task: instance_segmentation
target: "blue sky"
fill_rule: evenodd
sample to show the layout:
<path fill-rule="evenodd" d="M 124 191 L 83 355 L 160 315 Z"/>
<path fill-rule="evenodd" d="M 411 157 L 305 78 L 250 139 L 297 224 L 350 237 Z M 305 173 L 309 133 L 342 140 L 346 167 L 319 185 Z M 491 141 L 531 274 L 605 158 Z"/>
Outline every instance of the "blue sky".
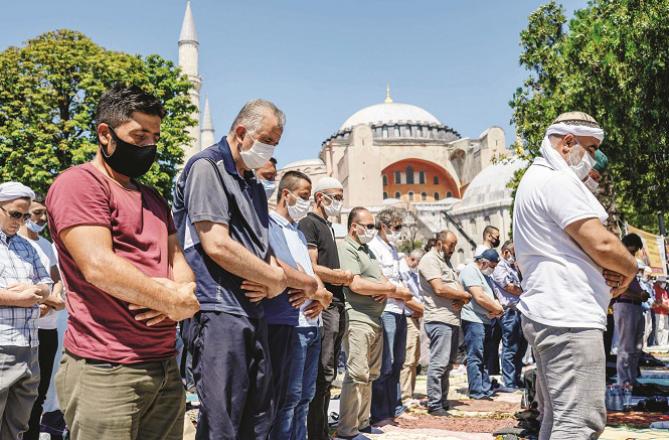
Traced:
<path fill-rule="evenodd" d="M 411 2 L 395 0 L 192 0 L 192 6 L 200 41 L 200 72 L 204 82 L 201 94 L 209 96 L 217 138 L 225 133 L 239 108 L 249 99 L 260 97 L 275 101 L 287 114 L 287 126 L 276 155 L 281 165 L 291 161 L 317 157 L 323 140 L 335 132 L 345 119 L 359 109 L 383 101 L 386 83 L 390 82 L 393 100 L 421 106 L 464 136 L 475 137 L 492 124 L 504 127 L 509 143 L 513 138 L 508 102 L 527 74 L 518 65 L 520 31 L 526 26 L 528 15 L 545 1 L 533 0 L 415 0 Z M 0 50 L 17 45 L 45 31 L 61 28 L 80 30 L 105 48 L 141 54 L 157 53 L 176 62 L 178 37 L 185 7 L 185 0 L 23 0 L 3 2 L 0 18 Z M 569 15 L 586 5 L 586 0 L 561 0 Z"/>

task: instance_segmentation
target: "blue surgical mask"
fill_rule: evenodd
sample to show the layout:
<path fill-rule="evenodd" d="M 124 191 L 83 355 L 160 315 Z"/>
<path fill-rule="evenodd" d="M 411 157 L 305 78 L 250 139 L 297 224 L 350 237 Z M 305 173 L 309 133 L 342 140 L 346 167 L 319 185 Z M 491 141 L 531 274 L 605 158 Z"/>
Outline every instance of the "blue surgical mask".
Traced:
<path fill-rule="evenodd" d="M 37 234 L 39 234 L 44 230 L 47 225 L 46 223 L 43 225 L 39 225 L 35 223 L 31 220 L 27 220 L 25 224 L 27 228 L 28 229 L 33 232 Z"/>
<path fill-rule="evenodd" d="M 260 182 L 263 186 L 267 197 L 269 199 L 274 193 L 276 189 L 276 182 L 274 181 L 264 180 L 260 180 Z"/>

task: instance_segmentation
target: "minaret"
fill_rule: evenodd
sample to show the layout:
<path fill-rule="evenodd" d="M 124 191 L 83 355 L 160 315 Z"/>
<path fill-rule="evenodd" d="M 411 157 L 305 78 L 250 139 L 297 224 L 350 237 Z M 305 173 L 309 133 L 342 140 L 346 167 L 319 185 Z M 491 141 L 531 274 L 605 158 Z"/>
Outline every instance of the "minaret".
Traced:
<path fill-rule="evenodd" d="M 205 97 L 205 101 L 204 114 L 202 123 L 201 138 L 201 148 L 204 149 L 216 143 L 214 128 L 212 120 L 208 98 Z"/>
<path fill-rule="evenodd" d="M 188 132 L 192 140 L 190 145 L 184 147 L 185 152 L 184 163 L 193 155 L 200 150 L 200 139 L 199 114 L 200 102 L 199 93 L 201 86 L 201 81 L 198 68 L 199 46 L 198 38 L 191 9 L 191 2 L 188 1 L 186 7 L 178 43 L 179 53 L 179 65 L 184 73 L 188 76 L 194 86 L 190 93 L 191 102 L 196 107 L 196 111 L 192 115 L 193 119 L 198 122 L 196 126 L 188 128 Z"/>

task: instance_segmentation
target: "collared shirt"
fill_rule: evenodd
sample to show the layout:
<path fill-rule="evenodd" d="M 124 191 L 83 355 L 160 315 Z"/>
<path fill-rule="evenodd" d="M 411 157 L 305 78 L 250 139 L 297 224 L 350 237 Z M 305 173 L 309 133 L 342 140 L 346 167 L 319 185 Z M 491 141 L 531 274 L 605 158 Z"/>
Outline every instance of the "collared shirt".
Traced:
<path fill-rule="evenodd" d="M 509 292 L 503 288 L 511 284 L 520 287 L 521 283 L 519 274 L 516 268 L 505 260 L 501 258 L 492 275 L 493 284 L 493 288 L 500 303 L 505 308 L 514 308 L 521 298 Z"/>
<path fill-rule="evenodd" d="M 15 284 L 23 283 L 32 285 L 43 284 L 52 285 L 53 283 L 47 271 L 42 264 L 36 251 L 26 239 L 17 235 L 10 237 L 0 230 L 0 289 L 6 289 Z M 39 316 L 39 305 L 28 307 L 0 306 L 0 346 L 10 346 L 33 347 L 38 346 L 37 323 Z"/>
<path fill-rule="evenodd" d="M 253 173 L 249 171 L 239 176 L 228 142 L 224 136 L 218 143 L 199 152 L 189 160 L 178 180 L 174 192 L 173 212 L 178 231 L 178 238 L 184 250 L 184 254 L 197 279 L 196 295 L 200 303 L 201 311 L 219 311 L 257 319 L 263 317 L 263 306 L 249 301 L 241 287 L 242 279 L 216 264 L 204 251 L 194 224 L 203 221 L 227 225 L 230 237 L 263 261 L 269 261 L 270 249 L 268 236 L 269 218 L 267 199 L 263 185 L 257 181 Z"/>
<path fill-rule="evenodd" d="M 361 244 L 349 236 L 347 236 L 344 243 L 339 246 L 340 261 L 342 269 L 351 271 L 354 276 L 359 275 L 364 279 L 379 283 L 383 282 L 384 278 L 376 257 L 367 245 Z M 367 323 L 380 328 L 380 317 L 385 307 L 386 300 L 380 302 L 375 301 L 373 297 L 359 294 L 353 291 L 348 287 L 343 288 L 346 300 L 346 309 L 348 313 L 348 317 L 350 321 L 359 321 Z"/>
<path fill-rule="evenodd" d="M 404 287 L 400 270 L 400 262 L 401 260 L 395 247 L 385 241 L 377 234 L 369 244 L 370 250 L 374 253 L 381 268 L 383 275 L 393 284 L 399 287 Z M 406 307 L 404 301 L 393 298 L 389 298 L 384 311 L 399 314 L 404 314 Z"/>
<path fill-rule="evenodd" d="M 297 269 L 299 265 L 304 271 L 308 275 L 315 277 L 315 275 L 304 236 L 298 229 L 296 224 L 290 222 L 285 218 L 273 210 L 270 214 L 270 243 L 277 258 Z M 320 323 L 320 316 L 314 319 L 307 318 L 304 314 L 304 310 L 309 307 L 313 300 L 307 300 L 299 308 L 298 327 L 305 327 L 318 326 Z M 280 241 L 274 239 L 275 232 L 281 233 L 284 240 Z M 268 322 L 271 322 L 270 312 L 267 307 L 265 311 Z M 284 257 L 287 249 L 292 261 Z M 285 296 L 284 301 L 288 302 L 286 291 L 280 296 Z M 283 251 L 283 247 L 288 248 Z M 287 305 L 292 308 L 290 304 Z"/>
<path fill-rule="evenodd" d="M 484 293 L 491 299 L 495 299 L 493 291 L 487 278 L 481 271 L 475 262 L 471 262 L 460 272 L 460 281 L 467 291 L 472 287 L 481 287 Z M 470 301 L 462 307 L 461 319 L 466 321 L 478 323 L 489 324 L 490 320 L 487 315 L 487 310 L 477 303 L 473 296 Z"/>
<path fill-rule="evenodd" d="M 420 276 L 417 268 L 412 270 L 403 258 L 400 262 L 400 273 L 401 273 L 403 282 L 404 282 L 416 301 L 423 304 L 423 295 L 421 291 L 420 282 Z M 405 315 L 409 316 L 413 316 L 413 311 L 409 307 L 405 307 Z"/>
<path fill-rule="evenodd" d="M 425 308 L 424 318 L 425 322 L 436 322 L 443 323 L 455 326 L 460 326 L 460 312 L 454 309 L 452 300 L 438 295 L 434 291 L 429 281 L 440 278 L 447 286 L 457 289 L 464 290 L 458 281 L 450 262 L 445 259 L 442 253 L 434 248 L 423 256 L 418 266 L 420 278 L 420 286 L 423 293 L 423 301 Z"/>

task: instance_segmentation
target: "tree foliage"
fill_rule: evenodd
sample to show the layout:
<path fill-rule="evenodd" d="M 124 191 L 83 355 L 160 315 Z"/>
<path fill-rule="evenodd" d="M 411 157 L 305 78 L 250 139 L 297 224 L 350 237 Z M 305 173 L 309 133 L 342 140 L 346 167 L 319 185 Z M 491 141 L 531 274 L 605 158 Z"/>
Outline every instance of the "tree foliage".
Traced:
<path fill-rule="evenodd" d="M 562 7 L 551 1 L 530 15 L 528 26 L 521 34 L 522 52 L 519 63 L 531 73 L 522 86 L 517 89 L 510 104 L 514 111 L 512 120 L 523 140 L 523 153 L 528 158 L 536 157 L 546 127 L 562 112 L 575 110 L 587 112 L 596 118 L 607 133 L 602 148 L 610 160 L 601 195 L 602 201 L 613 217 L 657 231 L 657 213 L 669 211 L 669 62 L 669 0 L 591 0 L 586 8 L 579 10 L 568 24 Z"/>
<path fill-rule="evenodd" d="M 69 167 L 91 160 L 98 147 L 94 119 L 97 103 L 101 95 L 115 82 L 138 86 L 160 98 L 166 110 L 166 116 L 162 123 L 157 161 L 143 178 L 144 182 L 158 188 L 165 196 L 169 196 L 174 178 L 183 159 L 183 146 L 190 142 L 185 128 L 195 123 L 190 116 L 194 110 L 188 96 L 191 84 L 173 63 L 157 55 L 141 56 L 106 50 L 81 33 L 68 30 L 59 30 L 43 34 L 29 41 L 22 47 L 11 47 L 0 54 L 0 181 L 17 180 L 39 191 L 45 192 L 58 174 Z"/>

